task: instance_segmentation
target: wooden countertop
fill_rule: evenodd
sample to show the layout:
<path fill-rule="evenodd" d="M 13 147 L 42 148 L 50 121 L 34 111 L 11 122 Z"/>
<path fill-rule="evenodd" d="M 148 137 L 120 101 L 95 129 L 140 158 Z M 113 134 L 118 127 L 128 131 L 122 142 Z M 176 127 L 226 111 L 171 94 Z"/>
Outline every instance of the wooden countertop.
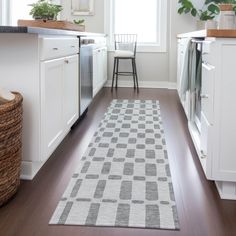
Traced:
<path fill-rule="evenodd" d="M 178 38 L 192 38 L 190 37 L 197 38 L 215 37 L 217 38 L 236 38 L 236 30 L 221 30 L 213 29 L 209 29 L 207 30 L 203 30 L 191 32 L 182 34 L 178 34 L 177 37 Z"/>

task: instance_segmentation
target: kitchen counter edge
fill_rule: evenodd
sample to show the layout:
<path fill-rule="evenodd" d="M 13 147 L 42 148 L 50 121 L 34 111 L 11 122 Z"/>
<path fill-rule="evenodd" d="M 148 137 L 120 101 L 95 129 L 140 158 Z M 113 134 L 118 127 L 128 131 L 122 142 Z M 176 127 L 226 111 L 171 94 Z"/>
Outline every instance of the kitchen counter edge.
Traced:
<path fill-rule="evenodd" d="M 0 26 L 0 34 L 3 33 L 26 33 L 31 34 L 50 35 L 59 35 L 78 36 L 85 36 L 104 37 L 107 35 L 100 33 L 83 32 L 67 30 L 53 29 L 45 28 L 33 27 L 15 26 Z"/>

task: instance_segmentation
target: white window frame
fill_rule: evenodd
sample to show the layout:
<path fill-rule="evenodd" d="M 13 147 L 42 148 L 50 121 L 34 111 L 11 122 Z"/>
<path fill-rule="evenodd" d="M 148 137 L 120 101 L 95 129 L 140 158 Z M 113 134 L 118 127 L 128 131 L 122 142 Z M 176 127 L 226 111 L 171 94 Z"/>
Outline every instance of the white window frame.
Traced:
<path fill-rule="evenodd" d="M 167 52 L 167 19 L 168 13 L 167 9 L 168 1 L 166 0 L 157 0 L 160 1 L 160 9 L 159 6 L 157 10 L 159 13 L 159 17 L 158 21 L 160 32 L 160 34 L 159 43 L 138 43 L 137 48 L 137 52 L 161 52 L 159 53 Z M 114 0 L 104 0 L 104 18 L 105 16 L 104 25 L 105 33 L 107 34 L 108 38 L 107 37 L 108 47 L 109 51 L 114 51 L 114 42 L 113 38 L 114 32 Z"/>
<path fill-rule="evenodd" d="M 0 25 L 9 25 L 9 1 L 7 0 L 0 0 Z"/>

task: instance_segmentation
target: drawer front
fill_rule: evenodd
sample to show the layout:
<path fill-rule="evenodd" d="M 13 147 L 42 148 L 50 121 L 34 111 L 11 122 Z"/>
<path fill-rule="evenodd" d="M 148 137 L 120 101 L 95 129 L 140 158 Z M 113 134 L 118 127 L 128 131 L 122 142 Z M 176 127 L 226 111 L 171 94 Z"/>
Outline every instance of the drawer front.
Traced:
<path fill-rule="evenodd" d="M 79 52 L 79 42 L 78 38 L 67 38 L 60 37 L 56 38 L 41 38 L 40 41 L 40 58 L 42 61 L 45 60 L 53 59 L 58 58 L 65 56 L 76 54 Z"/>
<path fill-rule="evenodd" d="M 213 114 L 214 94 L 214 83 L 215 67 L 205 62 L 203 62 L 202 67 L 202 89 L 201 96 L 202 112 L 208 121 L 212 126 L 213 123 Z"/>

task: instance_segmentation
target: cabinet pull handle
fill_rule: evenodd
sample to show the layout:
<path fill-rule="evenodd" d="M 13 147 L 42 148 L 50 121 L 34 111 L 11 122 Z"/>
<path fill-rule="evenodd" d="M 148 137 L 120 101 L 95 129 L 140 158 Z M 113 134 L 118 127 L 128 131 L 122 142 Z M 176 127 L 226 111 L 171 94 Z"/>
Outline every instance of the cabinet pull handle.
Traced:
<path fill-rule="evenodd" d="M 71 48 L 75 48 L 75 46 L 73 45 L 71 45 Z"/>
<path fill-rule="evenodd" d="M 54 49 L 53 47 L 53 50 L 57 50 L 59 49 L 55 47 Z"/>
<path fill-rule="evenodd" d="M 203 150 L 201 150 L 201 159 L 206 159 L 207 157 L 207 155 L 205 155 Z"/>
<path fill-rule="evenodd" d="M 67 64 L 69 64 L 69 60 L 67 60 L 63 61 Z"/>
<path fill-rule="evenodd" d="M 206 94 L 202 94 L 199 96 L 203 99 L 208 99 L 209 97 L 210 96 Z"/>

